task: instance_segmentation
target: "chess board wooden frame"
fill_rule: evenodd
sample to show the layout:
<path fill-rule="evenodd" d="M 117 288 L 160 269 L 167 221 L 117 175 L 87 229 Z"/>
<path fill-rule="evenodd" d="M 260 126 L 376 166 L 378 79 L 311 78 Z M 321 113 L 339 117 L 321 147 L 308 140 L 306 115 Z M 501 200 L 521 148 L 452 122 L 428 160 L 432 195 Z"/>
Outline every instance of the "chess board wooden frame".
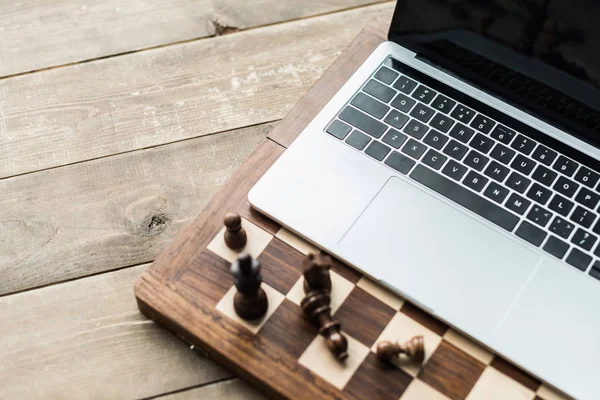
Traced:
<path fill-rule="evenodd" d="M 335 316 L 341 320 L 343 330 L 350 338 L 350 360 L 357 347 L 355 358 L 360 359 L 351 372 L 338 371 L 341 375 L 311 367 L 311 363 L 330 365 L 331 360 L 317 358 L 331 356 L 321 349 L 316 329 L 303 317 L 299 306 L 300 260 L 312 247 L 249 207 L 247 192 L 376 47 L 385 40 L 389 21 L 379 19 L 367 27 L 250 157 L 209 204 L 157 259 L 136 283 L 135 293 L 140 310 L 149 317 L 176 333 L 209 357 L 232 370 L 271 397 L 323 399 L 338 398 L 450 399 L 509 398 L 554 400 L 562 397 L 539 381 L 460 335 L 414 306 L 384 291 L 353 270 L 336 261 L 333 298 L 339 297 Z M 251 326 L 237 319 L 231 309 L 232 282 L 227 270 L 233 255 L 222 243 L 222 219 L 227 211 L 236 211 L 242 216 L 249 235 L 249 251 L 263 262 L 263 271 L 273 313 L 260 325 Z M 422 369 L 408 365 L 390 368 L 379 363 L 371 350 L 377 339 L 387 336 L 393 324 L 426 333 L 426 346 L 430 348 L 427 361 Z"/>

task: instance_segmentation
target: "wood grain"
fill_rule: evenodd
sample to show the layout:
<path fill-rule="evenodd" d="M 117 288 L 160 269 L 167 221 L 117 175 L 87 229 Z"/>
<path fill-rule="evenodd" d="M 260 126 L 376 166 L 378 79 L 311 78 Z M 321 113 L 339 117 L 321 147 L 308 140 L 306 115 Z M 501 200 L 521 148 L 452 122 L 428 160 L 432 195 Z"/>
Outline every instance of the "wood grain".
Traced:
<path fill-rule="evenodd" d="M 133 282 L 147 267 L 139 266 L 24 293 L 0 298 L 0 324 L 2 332 L 0 338 L 0 385 L 3 398 L 26 399 L 44 398 L 126 399 L 147 397 L 195 386 L 230 377 L 230 373 L 190 349 L 188 345 L 147 319 L 139 313 L 132 292 Z"/>
<path fill-rule="evenodd" d="M 277 120 L 283 117 L 367 23 L 374 17 L 392 14 L 393 3 L 386 3 L 319 17 L 188 43 L 20 76 L 0 81 L 0 178 L 31 172 L 242 127 Z"/>
<path fill-rule="evenodd" d="M 250 2 L 243 0 L 176 0 L 167 2 L 139 0 L 110 0 L 101 2 L 65 0 L 32 0 L 25 2 L 0 1 L 0 77 L 70 63 L 178 42 L 201 38 L 239 30 L 332 12 L 373 3 L 379 0 L 304 0 L 300 2 L 289 0 L 255 0 Z"/>
<path fill-rule="evenodd" d="M 252 387 L 239 379 L 234 379 L 220 382 L 205 386 L 159 397 L 160 400 L 196 400 L 200 399 L 215 400 L 266 400 L 267 398 Z"/>
<path fill-rule="evenodd" d="M 11 179 L 0 180 L 0 295 L 113 269 L 151 261 L 211 198 L 266 136 L 272 125 L 266 124 L 172 144 L 156 148 L 40 172 Z"/>

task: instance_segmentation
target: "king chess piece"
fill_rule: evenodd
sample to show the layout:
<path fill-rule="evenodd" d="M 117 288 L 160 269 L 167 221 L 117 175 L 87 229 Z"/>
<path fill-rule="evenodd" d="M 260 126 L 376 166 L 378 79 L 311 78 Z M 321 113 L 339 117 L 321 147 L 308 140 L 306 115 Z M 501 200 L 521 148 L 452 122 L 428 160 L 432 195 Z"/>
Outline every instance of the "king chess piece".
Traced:
<path fill-rule="evenodd" d="M 376 354 L 381 361 L 393 363 L 394 361 L 398 359 L 401 354 L 405 354 L 409 359 L 419 364 L 420 364 L 424 361 L 425 355 L 424 340 L 422 335 L 418 335 L 403 343 L 384 341 L 378 342 L 376 349 Z"/>
<path fill-rule="evenodd" d="M 253 320 L 261 318 L 266 314 L 268 307 L 268 300 L 265 292 L 261 287 L 262 279 L 260 262 L 254 259 L 248 254 L 243 254 L 231 265 L 231 271 L 237 291 L 234 297 L 234 309 L 238 316 L 245 320 Z"/>
<path fill-rule="evenodd" d="M 224 219 L 225 231 L 224 236 L 224 240 L 227 247 L 233 250 L 240 250 L 246 245 L 247 241 L 247 235 L 245 230 L 242 226 L 242 220 L 239 214 L 230 212 L 231 213 L 227 213 Z"/>
<path fill-rule="evenodd" d="M 330 274 L 331 264 L 332 266 L 332 260 L 330 256 L 321 252 L 316 255 L 311 253 L 304 258 L 302 266 L 303 267 L 304 283 L 304 292 L 307 293 L 313 290 L 319 291 L 320 289 L 331 293 L 332 286 Z"/>

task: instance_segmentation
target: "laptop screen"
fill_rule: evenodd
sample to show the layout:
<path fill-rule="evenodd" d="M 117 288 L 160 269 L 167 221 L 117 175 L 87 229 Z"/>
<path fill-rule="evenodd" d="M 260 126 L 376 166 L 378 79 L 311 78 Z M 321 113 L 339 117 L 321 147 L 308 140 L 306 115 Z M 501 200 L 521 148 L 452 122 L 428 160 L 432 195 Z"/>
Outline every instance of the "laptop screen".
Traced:
<path fill-rule="evenodd" d="M 589 142 L 600 145 L 600 18 L 600 1 L 591 0 L 398 0 L 389 35 L 390 39 L 418 53 L 419 57 L 446 70 L 459 77 Z"/>

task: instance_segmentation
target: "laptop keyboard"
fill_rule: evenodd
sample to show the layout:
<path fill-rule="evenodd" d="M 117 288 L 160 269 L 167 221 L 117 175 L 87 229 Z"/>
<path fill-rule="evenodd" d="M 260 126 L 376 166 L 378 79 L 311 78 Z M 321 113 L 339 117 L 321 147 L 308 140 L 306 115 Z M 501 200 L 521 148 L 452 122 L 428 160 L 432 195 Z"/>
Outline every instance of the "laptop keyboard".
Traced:
<path fill-rule="evenodd" d="M 599 173 L 520 133 L 462 104 L 458 101 L 423 84 L 417 80 L 382 65 L 325 130 L 330 135 L 460 205 L 545 252 L 600 280 L 600 222 L 597 209 L 600 202 Z"/>

